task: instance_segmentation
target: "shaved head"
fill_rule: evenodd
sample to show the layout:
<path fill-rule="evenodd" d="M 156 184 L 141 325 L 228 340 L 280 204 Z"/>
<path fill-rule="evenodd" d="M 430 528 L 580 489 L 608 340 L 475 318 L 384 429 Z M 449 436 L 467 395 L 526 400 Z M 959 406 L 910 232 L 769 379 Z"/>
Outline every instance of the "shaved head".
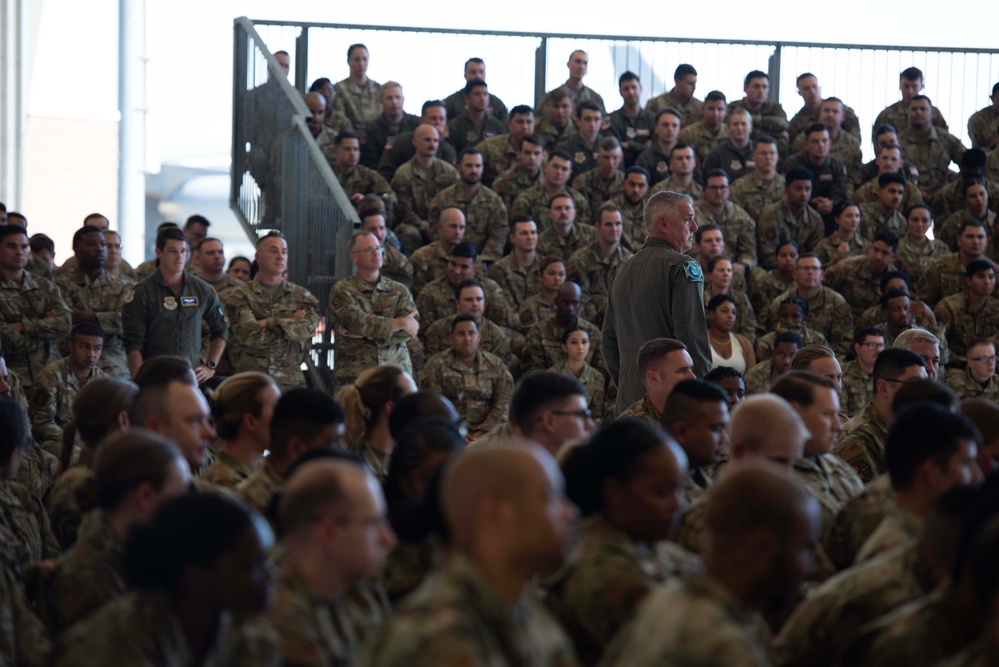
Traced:
<path fill-rule="evenodd" d="M 762 457 L 779 464 L 789 465 L 796 458 L 801 457 L 804 444 L 809 438 L 810 434 L 797 412 L 784 400 L 776 396 L 766 394 L 751 397 L 739 404 L 733 412 L 730 423 L 730 440 L 734 458 L 749 457 Z"/>
<path fill-rule="evenodd" d="M 444 473 L 441 496 L 442 508 L 455 547 L 475 557 L 482 555 L 483 550 L 492 552 L 489 557 L 496 557 L 495 549 L 502 549 L 506 559 L 528 562 L 539 570 L 557 565 L 564 557 L 571 543 L 571 525 L 575 514 L 564 498 L 562 475 L 554 458 L 544 449 L 526 440 L 509 445 L 490 447 L 473 447 L 456 454 Z"/>
<path fill-rule="evenodd" d="M 302 466 L 288 480 L 283 488 L 279 510 L 282 524 L 288 534 L 294 534 L 297 530 L 313 524 L 325 514 L 347 514 L 358 497 L 363 495 L 370 482 L 377 482 L 363 465 L 349 461 L 321 459 Z"/>
<path fill-rule="evenodd" d="M 414 132 L 414 140 L 418 140 L 426 136 L 438 136 L 438 131 L 432 125 L 424 124 L 420 124 Z"/>

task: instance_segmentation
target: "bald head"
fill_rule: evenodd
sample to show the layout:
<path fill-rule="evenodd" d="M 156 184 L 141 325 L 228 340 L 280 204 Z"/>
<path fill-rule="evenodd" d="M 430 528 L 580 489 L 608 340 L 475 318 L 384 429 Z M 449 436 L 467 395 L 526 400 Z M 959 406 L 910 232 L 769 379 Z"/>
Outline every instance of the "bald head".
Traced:
<path fill-rule="evenodd" d="M 326 102 L 325 98 L 318 92 L 310 92 L 305 95 L 305 101 L 306 105 L 313 114 L 322 114 L 325 110 Z"/>
<path fill-rule="evenodd" d="M 809 432 L 798 414 L 786 401 L 776 396 L 765 394 L 748 398 L 734 410 L 730 423 L 730 440 L 732 448 L 733 458 L 754 457 L 764 458 L 776 463 L 789 466 L 792 461 L 802 455 L 803 446 L 810 436 Z"/>
<path fill-rule="evenodd" d="M 475 557 L 521 562 L 520 567 L 544 569 L 559 564 L 571 544 L 571 527 L 575 514 L 564 499 L 562 475 L 555 460 L 547 451 L 532 443 L 521 441 L 510 446 L 469 448 L 454 456 L 443 477 L 441 499 L 444 514 L 455 547 Z"/>
<path fill-rule="evenodd" d="M 436 128 L 431 125 L 425 124 L 420 124 L 414 132 L 414 142 L 428 137 L 439 138 L 439 134 Z"/>
<path fill-rule="evenodd" d="M 806 521 L 813 508 L 814 501 L 802 484 L 791 472 L 784 468 L 764 460 L 752 459 L 733 463 L 727 472 L 712 489 L 707 505 L 705 519 L 715 545 L 719 546 L 736 541 L 743 535 L 758 528 L 768 528 L 785 537 L 791 533 L 796 523 Z M 814 510 L 817 516 L 817 506 Z"/>

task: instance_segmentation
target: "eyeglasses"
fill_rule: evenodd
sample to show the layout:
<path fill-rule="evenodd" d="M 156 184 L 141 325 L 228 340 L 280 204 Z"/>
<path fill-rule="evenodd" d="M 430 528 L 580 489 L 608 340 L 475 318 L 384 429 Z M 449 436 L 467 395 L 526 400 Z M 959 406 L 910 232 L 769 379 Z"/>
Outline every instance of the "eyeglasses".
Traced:
<path fill-rule="evenodd" d="M 869 350 L 879 350 L 885 348 L 885 344 L 876 342 L 865 342 L 858 345 Z"/>
<path fill-rule="evenodd" d="M 558 411 L 554 410 L 550 412 L 553 414 L 561 416 L 573 416 L 582 419 L 587 419 L 591 418 L 592 412 L 588 409 L 583 409 L 575 411 Z"/>
<path fill-rule="evenodd" d="M 981 362 L 994 362 L 998 359 L 996 355 L 989 355 L 991 356 L 968 357 L 968 361 Z"/>
<path fill-rule="evenodd" d="M 351 251 L 352 253 L 373 255 L 377 253 L 384 253 L 384 246 L 376 246 L 374 247 L 361 250 L 357 250 Z"/>

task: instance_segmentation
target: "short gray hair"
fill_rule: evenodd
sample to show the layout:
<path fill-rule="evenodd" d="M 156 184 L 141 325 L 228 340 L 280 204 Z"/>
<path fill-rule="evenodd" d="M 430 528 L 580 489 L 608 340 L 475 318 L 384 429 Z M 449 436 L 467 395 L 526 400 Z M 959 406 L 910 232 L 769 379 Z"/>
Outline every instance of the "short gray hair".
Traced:
<path fill-rule="evenodd" d="M 375 236 L 372 232 L 368 231 L 358 231 L 353 234 L 350 239 L 348 247 L 348 251 L 351 252 L 356 248 L 357 242 L 361 237 L 365 236 L 369 236 L 373 237 Z"/>
<path fill-rule="evenodd" d="M 686 203 L 693 206 L 693 201 L 691 197 L 685 194 L 665 190 L 656 193 L 649 197 L 644 210 L 644 219 L 650 235 L 652 234 L 654 221 L 664 214 L 668 219 L 673 220 L 680 218 L 681 214 L 679 209 L 680 203 Z"/>
<path fill-rule="evenodd" d="M 932 333 L 922 328 L 910 328 L 897 336 L 892 347 L 907 349 L 911 351 L 911 344 L 924 343 L 940 346 L 940 339 Z"/>

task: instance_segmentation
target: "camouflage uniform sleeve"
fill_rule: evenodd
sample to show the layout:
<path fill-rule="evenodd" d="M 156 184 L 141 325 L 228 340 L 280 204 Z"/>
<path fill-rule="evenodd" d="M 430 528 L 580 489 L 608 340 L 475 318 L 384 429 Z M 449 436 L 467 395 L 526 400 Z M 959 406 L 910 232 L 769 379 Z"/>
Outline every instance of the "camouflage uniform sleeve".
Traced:
<path fill-rule="evenodd" d="M 505 365 L 497 364 L 500 372 L 494 390 L 495 394 L 492 408 L 479 428 L 487 432 L 504 423 L 508 420 L 510 404 L 514 386 L 512 375 Z"/>
<path fill-rule="evenodd" d="M 341 325 L 350 333 L 361 336 L 377 342 L 387 342 L 392 338 L 394 325 L 393 317 L 384 317 L 365 311 L 358 296 L 349 290 L 336 285 L 330 293 L 329 313 L 333 323 Z"/>
<path fill-rule="evenodd" d="M 739 227 L 739 231 L 737 236 L 739 252 L 736 261 L 745 265 L 748 269 L 756 267 L 757 263 L 757 241 L 756 222 L 746 213 L 738 215 Z"/>
<path fill-rule="evenodd" d="M 29 405 L 29 414 L 31 421 L 32 433 L 36 440 L 45 450 L 58 456 L 61 448 L 62 430 L 56 423 L 58 390 L 54 381 L 53 373 L 46 369 L 36 379 L 35 385 L 31 389 L 32 395 Z"/>
<path fill-rule="evenodd" d="M 772 210 L 765 209 L 760 215 L 757 227 L 757 237 L 756 244 L 759 266 L 766 270 L 774 269 L 776 265 L 776 252 L 779 241 L 777 224 Z"/>
<path fill-rule="evenodd" d="M 540 332 L 540 328 L 536 325 L 531 327 L 526 337 L 526 343 L 524 349 L 524 373 L 537 370 L 546 370 L 547 366 L 544 361 L 543 341 Z"/>
<path fill-rule="evenodd" d="M 502 256 L 507 237 L 508 228 L 507 217 L 507 210 L 501 199 L 497 195 L 494 199 L 494 206 L 491 206 L 486 227 L 487 231 L 487 237 L 481 254 L 482 260 L 491 262 L 497 260 Z"/>
<path fill-rule="evenodd" d="M 443 382 L 441 365 L 441 361 L 439 357 L 434 356 L 428 360 L 419 374 L 418 380 L 418 384 L 421 390 L 432 390 L 441 393 L 443 386 Z"/>
<path fill-rule="evenodd" d="M 652 581 L 634 570 L 614 563 L 605 563 L 581 567 L 566 584 L 563 603 L 596 646 L 606 647 L 618 632 L 635 614 L 641 603 L 652 590 Z"/>
<path fill-rule="evenodd" d="M 486 316 L 499 325 L 506 328 L 510 327 L 513 322 L 513 311 L 502 289 L 499 285 L 494 283 L 486 287 L 486 295 L 487 301 Z"/>
<path fill-rule="evenodd" d="M 753 120 L 753 128 L 759 128 L 767 132 L 777 132 L 786 131 L 789 125 L 786 113 L 779 104 L 774 104 L 770 110 L 774 113 L 766 114 L 752 114 Z"/>
<path fill-rule="evenodd" d="M 394 228 L 401 224 L 411 224 L 422 232 L 428 231 L 428 225 L 427 221 L 420 219 L 415 212 L 415 204 L 411 195 L 410 191 L 406 186 L 402 173 L 397 171 L 391 182 L 391 186 L 396 195 L 397 203 L 397 209 L 395 215 Z"/>
<path fill-rule="evenodd" d="M 36 309 L 44 314 L 41 318 L 22 320 L 24 334 L 39 339 L 49 341 L 56 341 L 69 335 L 71 327 L 71 311 L 64 301 L 58 288 L 54 284 L 50 284 L 51 291 L 46 292 L 43 296 L 43 305 Z M 55 314 L 49 316 L 50 312 Z"/>
<path fill-rule="evenodd" d="M 846 463 L 854 468 L 861 479 L 867 485 L 878 476 L 878 466 L 871 456 L 861 433 L 852 433 L 842 438 L 835 448 L 835 454 Z"/>
<path fill-rule="evenodd" d="M 591 289 L 589 275 L 587 268 L 585 254 L 585 249 L 580 249 L 573 253 L 570 257 L 567 263 L 567 280 L 576 283 L 580 288 L 585 298 L 589 297 L 591 293 Z"/>
<path fill-rule="evenodd" d="M 508 212 L 508 215 L 510 219 L 520 215 L 531 216 L 531 207 L 528 199 L 522 192 L 514 201 Z"/>
<path fill-rule="evenodd" d="M 302 289 L 296 293 L 300 301 L 298 310 L 305 310 L 305 316 L 301 318 L 273 318 L 275 327 L 281 330 L 290 341 L 303 342 L 310 340 L 320 322 L 319 301 L 309 291 Z"/>
<path fill-rule="evenodd" d="M 939 267 L 934 267 L 932 263 L 923 271 L 916 288 L 918 298 L 929 304 L 939 303 L 943 296 L 941 287 Z"/>
<path fill-rule="evenodd" d="M 838 355 L 846 355 L 849 351 L 852 345 L 854 328 L 853 317 L 849 304 L 844 301 L 836 306 L 830 333 L 831 334 L 829 342 Z"/>
<path fill-rule="evenodd" d="M 0 665 L 16 665 L 24 667 L 43 667 L 48 664 L 51 647 L 48 633 L 33 611 L 22 593 L 20 585 L 5 561 L 0 563 Z"/>

